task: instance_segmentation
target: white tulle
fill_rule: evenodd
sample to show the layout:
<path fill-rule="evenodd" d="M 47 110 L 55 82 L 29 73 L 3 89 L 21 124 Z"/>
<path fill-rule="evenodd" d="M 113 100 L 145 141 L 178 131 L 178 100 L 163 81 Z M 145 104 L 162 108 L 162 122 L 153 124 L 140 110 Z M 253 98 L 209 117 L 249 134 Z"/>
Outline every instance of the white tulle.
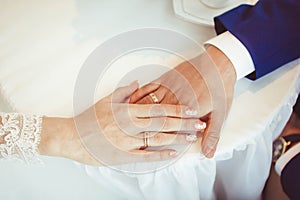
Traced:
<path fill-rule="evenodd" d="M 41 161 L 38 156 L 38 146 L 40 141 L 40 137 L 42 121 L 42 117 L 34 115 L 27 115 L 15 113 L 6 113 L 0 112 L 0 159 L 16 160 L 21 161 L 32 164 L 36 163 L 40 163 Z"/>

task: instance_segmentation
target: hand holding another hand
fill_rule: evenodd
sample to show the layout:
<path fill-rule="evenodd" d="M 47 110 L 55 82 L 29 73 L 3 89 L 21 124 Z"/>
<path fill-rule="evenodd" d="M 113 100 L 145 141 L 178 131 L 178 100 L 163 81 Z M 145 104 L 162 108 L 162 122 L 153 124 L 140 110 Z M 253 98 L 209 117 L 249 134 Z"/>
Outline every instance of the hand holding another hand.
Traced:
<path fill-rule="evenodd" d="M 154 104 L 146 105 L 128 104 L 128 100 L 130 96 L 138 87 L 138 83 L 134 83 L 125 87 L 119 88 L 110 95 L 100 100 L 96 104 L 79 115 L 63 123 L 68 125 L 65 129 L 54 142 L 43 143 L 48 145 L 55 144 L 55 153 L 51 154 L 62 156 L 90 165 L 116 165 L 137 162 L 147 162 L 171 159 L 179 155 L 175 149 L 165 148 L 162 150 L 150 150 L 146 147 L 157 147 L 178 144 L 182 144 L 189 145 L 197 140 L 196 132 L 198 132 L 205 128 L 205 123 L 195 117 L 198 112 L 186 106 L 174 105 L 162 105 Z M 180 134 L 175 132 L 184 131 L 190 134 Z M 57 149 L 57 144 L 61 145 Z M 144 143 L 147 138 L 147 144 Z"/>
<path fill-rule="evenodd" d="M 162 75 L 161 77 L 138 90 L 131 96 L 130 103 L 147 104 L 153 103 L 152 97 L 148 94 L 152 93 L 156 96 L 160 104 L 174 104 L 187 105 L 196 109 L 199 110 L 198 117 L 207 122 L 208 126 L 204 133 L 204 137 L 202 141 L 202 151 L 205 156 L 210 157 L 214 156 L 222 127 L 230 108 L 232 102 L 236 77 L 235 71 L 230 61 L 223 53 L 213 46 L 209 46 L 206 52 L 187 62 L 183 62 L 172 70 Z"/>

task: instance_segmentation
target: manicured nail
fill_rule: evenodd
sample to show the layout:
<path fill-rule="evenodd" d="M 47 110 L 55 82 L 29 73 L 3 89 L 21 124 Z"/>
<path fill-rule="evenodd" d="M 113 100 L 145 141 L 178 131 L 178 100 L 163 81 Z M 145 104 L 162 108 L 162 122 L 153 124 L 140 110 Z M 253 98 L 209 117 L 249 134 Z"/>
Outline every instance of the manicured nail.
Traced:
<path fill-rule="evenodd" d="M 206 128 L 206 123 L 205 122 L 201 123 L 203 124 L 197 123 L 194 125 L 195 129 L 200 130 L 202 130 Z"/>
<path fill-rule="evenodd" d="M 178 152 L 176 151 L 172 151 L 168 154 L 172 157 L 174 157 L 178 156 Z"/>
<path fill-rule="evenodd" d="M 195 135 L 190 134 L 186 136 L 186 141 L 191 142 L 197 141 L 197 136 Z"/>
<path fill-rule="evenodd" d="M 198 114 L 197 110 L 188 109 L 185 111 L 186 115 L 192 116 L 196 116 Z"/>

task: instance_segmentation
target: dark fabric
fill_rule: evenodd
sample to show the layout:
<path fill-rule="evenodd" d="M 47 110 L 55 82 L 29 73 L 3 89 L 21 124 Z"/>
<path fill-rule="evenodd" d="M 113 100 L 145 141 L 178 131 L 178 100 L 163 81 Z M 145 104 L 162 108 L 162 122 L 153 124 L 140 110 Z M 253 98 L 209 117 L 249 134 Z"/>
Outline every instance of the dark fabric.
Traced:
<path fill-rule="evenodd" d="M 300 0 L 261 0 L 254 6 L 246 5 L 242 5 L 223 14 L 215 18 L 215 27 L 217 34 L 221 33 L 228 30 L 237 38 L 242 42 L 249 52 L 253 60 L 255 67 L 255 73 L 248 77 L 254 79 L 258 78 L 295 59 L 300 57 Z"/>
<path fill-rule="evenodd" d="M 284 192 L 288 195 L 290 199 L 295 200 L 300 200 L 300 153 L 297 154 L 297 155 L 290 160 L 284 168 L 281 174 L 281 182 Z"/>
<path fill-rule="evenodd" d="M 299 95 L 296 103 L 293 109 L 295 114 L 298 116 L 296 117 L 300 117 L 300 97 Z"/>

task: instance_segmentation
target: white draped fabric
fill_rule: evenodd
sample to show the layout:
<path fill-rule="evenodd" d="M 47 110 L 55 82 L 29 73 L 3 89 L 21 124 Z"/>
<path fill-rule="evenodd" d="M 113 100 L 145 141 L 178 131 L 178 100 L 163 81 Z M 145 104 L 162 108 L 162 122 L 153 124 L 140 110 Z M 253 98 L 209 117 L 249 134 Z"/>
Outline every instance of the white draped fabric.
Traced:
<path fill-rule="evenodd" d="M 234 102 L 222 134 L 216 156 L 212 159 L 205 159 L 199 153 L 200 145 L 194 145 L 187 154 L 173 164 L 155 172 L 139 175 L 122 173 L 111 168 L 80 165 L 64 159 L 44 158 L 45 164 L 43 168 L 21 166 L 1 161 L 0 170 L 0 199 L 65 199 L 69 197 L 76 199 L 181 199 L 259 199 L 265 182 L 268 176 L 271 159 L 271 141 L 278 136 L 289 117 L 300 87 L 300 61 L 297 60 L 254 82 L 243 78 L 237 84 Z M 118 1 L 98 1 L 68 0 L 64 1 L 36 0 L 20 1 L 0 0 L 0 111 L 11 111 L 40 114 L 52 116 L 73 116 L 73 94 L 75 81 L 82 64 L 90 53 L 100 44 L 113 36 L 133 29 L 149 27 L 164 28 L 177 31 L 190 37 L 200 44 L 215 35 L 212 27 L 196 25 L 177 18 L 172 10 L 172 1 L 150 1 L 144 0 Z M 174 65 L 182 61 L 179 57 L 163 52 L 140 52 L 122 57 L 114 63 L 102 81 L 104 86 L 96 92 L 96 100 L 112 91 L 125 74 L 137 66 L 151 64 Z M 131 77 L 132 81 L 139 78 L 140 83 L 146 83 L 161 74 L 163 70 L 150 73 L 145 76 Z M 149 164 L 130 164 L 126 167 L 142 167 Z M 52 190 L 58 190 L 60 195 L 54 194 Z"/>

